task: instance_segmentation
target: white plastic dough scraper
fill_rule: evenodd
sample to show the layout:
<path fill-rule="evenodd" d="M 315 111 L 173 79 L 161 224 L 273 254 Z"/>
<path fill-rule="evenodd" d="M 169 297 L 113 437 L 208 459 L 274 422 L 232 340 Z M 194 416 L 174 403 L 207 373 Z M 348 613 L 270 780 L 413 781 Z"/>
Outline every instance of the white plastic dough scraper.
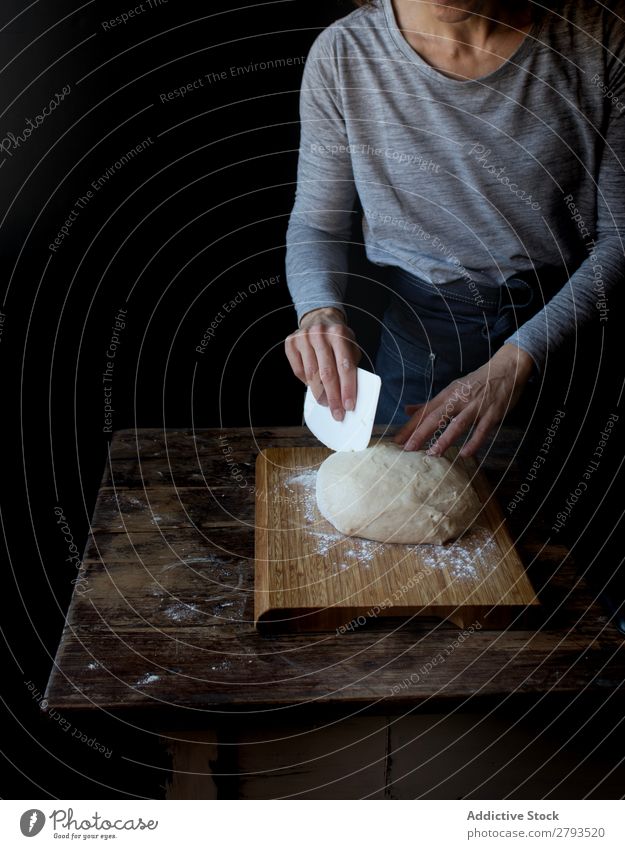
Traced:
<path fill-rule="evenodd" d="M 380 377 L 358 367 L 357 372 L 357 395 L 355 411 L 345 411 L 343 421 L 337 421 L 333 418 L 329 407 L 319 404 L 308 386 L 304 406 L 304 419 L 307 426 L 320 441 L 334 451 L 362 451 L 368 446 L 371 436 L 381 385 Z"/>

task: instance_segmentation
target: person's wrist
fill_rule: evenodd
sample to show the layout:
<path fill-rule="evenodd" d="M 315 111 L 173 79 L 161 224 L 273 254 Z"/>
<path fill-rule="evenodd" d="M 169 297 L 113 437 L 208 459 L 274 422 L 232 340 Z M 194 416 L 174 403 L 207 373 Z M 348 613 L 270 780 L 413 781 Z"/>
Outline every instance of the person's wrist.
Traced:
<path fill-rule="evenodd" d="M 526 381 L 530 378 L 534 370 L 535 365 L 532 357 L 527 351 L 512 343 L 505 343 L 499 350 L 495 356 L 499 356 L 500 359 L 505 358 L 515 370 L 517 379 Z"/>
<path fill-rule="evenodd" d="M 333 307 L 324 307 L 312 310 L 304 314 L 299 321 L 299 328 L 304 329 L 320 321 L 328 321 L 335 323 L 346 324 L 346 319 L 344 314 L 340 309 Z"/>

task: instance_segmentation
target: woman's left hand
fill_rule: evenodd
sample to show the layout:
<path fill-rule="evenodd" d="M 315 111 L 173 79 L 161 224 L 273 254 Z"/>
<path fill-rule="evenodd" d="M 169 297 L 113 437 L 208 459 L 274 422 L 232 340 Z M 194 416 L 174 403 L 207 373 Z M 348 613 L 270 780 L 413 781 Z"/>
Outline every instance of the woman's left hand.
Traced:
<path fill-rule="evenodd" d="M 394 442 L 403 445 L 405 450 L 419 450 L 430 438 L 435 438 L 427 453 L 438 457 L 464 433 L 474 426 L 473 434 L 460 451 L 461 456 L 472 456 L 487 438 L 490 432 L 516 404 L 532 372 L 534 359 L 526 352 L 513 344 L 504 344 L 485 365 L 454 382 L 425 404 L 407 406 L 406 411 L 413 416 L 395 435 Z"/>

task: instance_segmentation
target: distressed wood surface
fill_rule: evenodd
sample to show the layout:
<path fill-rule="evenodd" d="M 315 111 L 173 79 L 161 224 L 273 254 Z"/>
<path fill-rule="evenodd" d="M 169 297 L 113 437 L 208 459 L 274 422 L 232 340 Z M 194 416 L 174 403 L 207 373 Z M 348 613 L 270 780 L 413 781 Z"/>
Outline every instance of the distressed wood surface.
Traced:
<path fill-rule="evenodd" d="M 254 629 L 253 589 L 254 549 L 254 463 L 261 447 L 316 446 L 316 440 L 302 427 L 270 430 L 184 431 L 140 430 L 115 433 L 93 520 L 92 530 L 46 692 L 49 707 L 70 709 L 125 708 L 166 711 L 255 711 L 261 706 L 308 705 L 313 712 L 321 706 L 379 706 L 381 711 L 396 705 L 424 705 L 479 695 L 500 698 L 531 694 L 597 692 L 607 696 L 625 680 L 624 642 L 578 577 L 565 547 L 548 543 L 546 529 L 536 523 L 520 537 L 512 516 L 511 529 L 541 602 L 541 618 L 534 628 L 464 633 L 452 625 L 411 619 L 399 626 L 382 618 L 347 633 L 264 635 Z M 505 428 L 483 466 L 502 504 L 517 490 L 518 472 L 509 462 L 520 434 Z"/>

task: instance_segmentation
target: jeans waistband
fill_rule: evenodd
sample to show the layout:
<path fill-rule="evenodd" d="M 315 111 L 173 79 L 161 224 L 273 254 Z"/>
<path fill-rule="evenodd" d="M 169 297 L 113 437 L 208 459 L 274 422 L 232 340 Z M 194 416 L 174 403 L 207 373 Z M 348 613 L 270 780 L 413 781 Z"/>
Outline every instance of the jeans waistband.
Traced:
<path fill-rule="evenodd" d="M 416 276 L 399 267 L 393 266 L 387 272 L 389 286 L 393 294 L 406 301 L 409 307 L 421 306 L 431 309 L 443 300 L 446 309 L 458 317 L 484 314 L 495 315 L 500 313 L 502 309 L 511 308 L 521 309 L 529 306 L 534 298 L 534 288 L 521 277 L 508 278 L 501 286 L 490 286 L 470 280 L 463 280 L 437 285 Z"/>

